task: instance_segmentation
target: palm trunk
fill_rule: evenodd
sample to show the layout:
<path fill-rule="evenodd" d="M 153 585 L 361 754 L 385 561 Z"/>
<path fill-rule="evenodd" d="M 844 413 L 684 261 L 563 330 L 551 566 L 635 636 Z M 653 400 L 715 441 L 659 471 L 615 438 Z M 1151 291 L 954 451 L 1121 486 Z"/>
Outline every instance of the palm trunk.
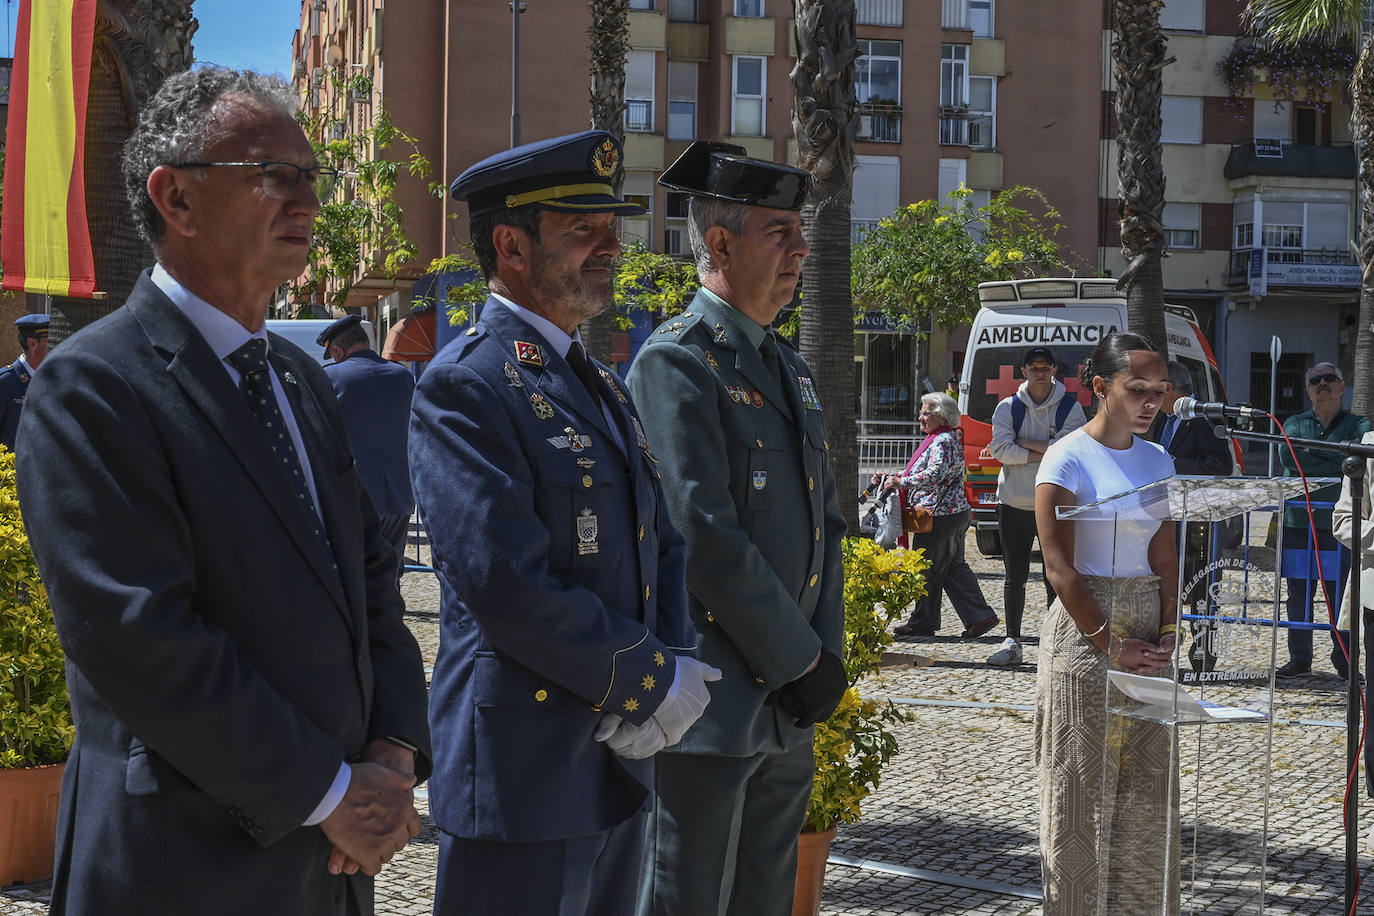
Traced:
<path fill-rule="evenodd" d="M 590 0 L 589 57 L 591 128 L 609 131 L 622 143 L 624 139 L 624 94 L 626 58 L 629 44 L 628 0 Z M 588 354 L 609 364 L 612 348 L 612 335 L 616 329 L 616 310 L 613 306 L 581 324 L 581 335 Z"/>
<path fill-rule="evenodd" d="M 1164 313 L 1162 257 L 1166 246 L 1162 222 L 1166 178 L 1162 167 L 1161 127 L 1162 69 L 1168 63 L 1165 40 L 1159 25 L 1161 0 L 1112 0 L 1117 36 L 1111 47 L 1115 64 L 1122 253 L 1128 264 L 1116 286 L 1126 289 L 1129 328 L 1150 340 L 1163 352 L 1167 352 Z"/>
<path fill-rule="evenodd" d="M 136 122 L 140 107 L 170 74 L 187 69 L 191 62 L 191 38 L 198 26 L 191 14 L 191 0 L 111 0 L 98 8 L 85 135 L 85 187 L 88 224 L 93 250 L 97 289 L 108 294 L 104 299 L 51 298 L 51 341 L 53 345 L 124 304 L 140 272 L 153 263 L 153 255 L 134 229 L 119 168 L 122 149 Z"/>
<path fill-rule="evenodd" d="M 1366 41 L 1361 51 L 1352 79 L 1353 131 L 1359 156 L 1359 200 L 1360 212 L 1359 255 L 1362 268 L 1358 325 L 1355 345 L 1352 402 L 1353 413 L 1365 416 L 1374 416 L 1374 145 L 1374 95 L 1370 81 L 1374 74 L 1373 42 Z"/>
<path fill-rule="evenodd" d="M 811 366 L 823 405 L 830 456 L 842 504 L 851 530 L 857 530 L 857 446 L 854 407 L 854 317 L 850 281 L 852 180 L 854 163 L 855 109 L 854 63 L 858 56 L 856 33 L 856 6 L 853 0 L 795 0 L 797 61 L 791 75 L 796 95 L 792 124 L 799 148 L 799 166 L 812 174 L 813 186 L 802 213 L 805 235 L 811 250 L 803 270 L 799 344 L 802 355 Z"/>

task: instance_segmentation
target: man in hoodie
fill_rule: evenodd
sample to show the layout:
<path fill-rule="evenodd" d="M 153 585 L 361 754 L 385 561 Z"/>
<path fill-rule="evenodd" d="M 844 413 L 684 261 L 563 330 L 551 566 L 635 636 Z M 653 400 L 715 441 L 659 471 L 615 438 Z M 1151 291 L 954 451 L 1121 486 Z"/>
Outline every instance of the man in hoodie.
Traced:
<path fill-rule="evenodd" d="M 1015 394 L 1000 401 L 994 411 L 988 452 L 1003 465 L 998 478 L 998 518 L 1006 576 L 1004 584 L 1004 614 L 1008 636 L 987 662 L 995 666 L 1019 665 L 1024 659 L 1020 639 L 1032 545 L 1037 535 L 1034 507 L 1036 472 L 1046 450 L 1055 439 L 1085 424 L 1086 418 L 1081 405 L 1056 378 L 1056 360 L 1049 347 L 1031 347 L 1022 359 L 1022 374 L 1026 378 Z M 1055 600 L 1055 593 L 1041 566 L 1049 605 Z"/>

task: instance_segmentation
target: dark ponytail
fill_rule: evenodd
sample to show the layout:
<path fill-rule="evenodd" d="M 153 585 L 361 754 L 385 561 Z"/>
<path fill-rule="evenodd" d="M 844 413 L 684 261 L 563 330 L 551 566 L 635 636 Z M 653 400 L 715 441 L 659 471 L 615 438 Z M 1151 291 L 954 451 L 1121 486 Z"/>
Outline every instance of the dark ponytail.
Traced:
<path fill-rule="evenodd" d="M 1099 376 L 1109 383 L 1117 373 L 1128 367 L 1130 352 L 1142 350 L 1158 352 L 1156 348 L 1145 336 L 1125 331 L 1114 331 L 1101 340 L 1090 358 L 1083 362 L 1079 377 L 1081 386 L 1092 393 L 1092 378 Z"/>

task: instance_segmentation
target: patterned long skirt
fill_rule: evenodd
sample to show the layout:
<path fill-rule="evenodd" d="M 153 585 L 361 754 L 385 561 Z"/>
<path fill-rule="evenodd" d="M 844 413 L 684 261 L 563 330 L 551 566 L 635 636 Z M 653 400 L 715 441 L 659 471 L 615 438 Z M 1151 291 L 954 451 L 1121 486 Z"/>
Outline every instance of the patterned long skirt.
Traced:
<path fill-rule="evenodd" d="M 1040 793 L 1040 829 L 1045 916 L 1128 916 L 1179 912 L 1179 842 L 1177 756 L 1169 726 L 1107 713 L 1107 657 L 1079 630 L 1059 599 L 1048 612 L 1041 639 L 1037 677 L 1036 756 Z M 1157 577 L 1106 578 L 1089 576 L 1084 578 L 1106 615 L 1114 633 L 1157 642 L 1160 623 Z"/>

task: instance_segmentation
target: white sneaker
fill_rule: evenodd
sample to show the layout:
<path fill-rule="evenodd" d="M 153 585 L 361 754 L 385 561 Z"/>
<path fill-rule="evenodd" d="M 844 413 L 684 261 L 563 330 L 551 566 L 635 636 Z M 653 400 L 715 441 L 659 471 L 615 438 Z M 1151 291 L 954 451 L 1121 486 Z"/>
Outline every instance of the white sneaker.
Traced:
<path fill-rule="evenodd" d="M 987 658 L 987 664 L 995 666 L 1008 666 L 1021 664 L 1023 660 L 1023 654 L 1022 649 L 1018 642 L 1012 637 L 1007 637 L 1001 644 L 999 650 L 994 653 Z"/>

